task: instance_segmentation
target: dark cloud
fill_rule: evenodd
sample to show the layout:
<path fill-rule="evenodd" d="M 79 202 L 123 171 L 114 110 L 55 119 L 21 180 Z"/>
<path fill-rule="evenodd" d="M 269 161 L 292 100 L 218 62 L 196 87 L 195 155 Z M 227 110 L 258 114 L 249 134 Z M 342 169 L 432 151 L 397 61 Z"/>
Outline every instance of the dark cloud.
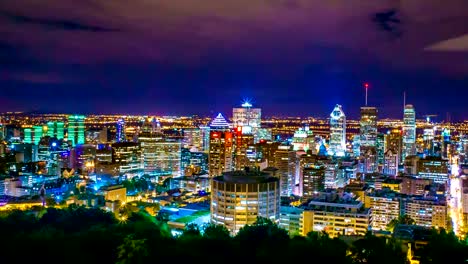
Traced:
<path fill-rule="evenodd" d="M 388 32 L 394 37 L 401 37 L 402 35 L 402 21 L 397 17 L 399 13 L 396 9 L 392 9 L 386 11 L 375 13 L 372 18 L 372 21 L 376 23 L 379 29 Z"/>
<path fill-rule="evenodd" d="M 26 16 L 18 14 L 11 13 L 3 11 L 0 11 L 0 16 L 4 17 L 12 22 L 19 24 L 26 24 L 37 25 L 45 28 L 46 29 L 56 30 L 77 31 L 100 32 L 110 32 L 119 31 L 119 29 L 108 28 L 99 26 L 91 25 L 84 24 L 77 21 L 58 19 L 43 18 Z"/>

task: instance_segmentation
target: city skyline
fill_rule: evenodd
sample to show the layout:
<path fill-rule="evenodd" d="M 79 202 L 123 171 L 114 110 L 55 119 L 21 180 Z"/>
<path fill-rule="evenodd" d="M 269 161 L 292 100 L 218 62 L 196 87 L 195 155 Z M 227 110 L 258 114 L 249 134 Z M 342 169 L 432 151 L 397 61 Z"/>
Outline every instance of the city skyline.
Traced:
<path fill-rule="evenodd" d="M 326 116 L 335 104 L 340 104 L 351 119 L 359 117 L 359 107 L 364 105 L 364 83 L 369 83 L 369 106 L 378 106 L 380 117 L 402 118 L 403 114 L 403 91 L 407 93 L 407 102 L 414 105 L 419 115 L 436 114 L 444 120 L 448 112 L 452 120 L 468 119 L 463 100 L 468 94 L 468 46 L 466 42 L 468 7 L 467 1 L 455 0 L 449 6 L 434 0 L 424 1 L 424 11 L 417 8 L 421 3 L 386 1 L 368 1 L 352 2 L 342 1 L 274 2 L 248 3 L 240 1 L 225 6 L 217 1 L 207 0 L 200 7 L 192 1 L 181 3 L 170 2 L 166 3 L 135 1 L 131 7 L 96 1 L 79 3 L 49 0 L 40 5 L 27 0 L 20 3 L 4 0 L 0 5 L 0 30 L 4 32 L 0 47 L 0 88 L 0 112 L 37 110 L 42 112 L 91 113 L 143 113 L 176 115 L 197 114 L 210 116 L 220 112 L 227 113 L 243 97 L 255 98 L 255 105 L 262 108 L 266 116 L 279 112 L 294 116 Z M 242 12 L 249 5 L 249 13 Z"/>

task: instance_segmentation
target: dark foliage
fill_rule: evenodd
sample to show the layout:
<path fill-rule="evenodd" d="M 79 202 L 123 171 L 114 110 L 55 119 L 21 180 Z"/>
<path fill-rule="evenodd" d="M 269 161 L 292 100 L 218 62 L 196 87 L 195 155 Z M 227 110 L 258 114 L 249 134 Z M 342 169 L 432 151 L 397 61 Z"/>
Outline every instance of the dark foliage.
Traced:
<path fill-rule="evenodd" d="M 331 238 L 325 233 L 312 232 L 305 237 L 289 237 L 288 233 L 267 219 L 259 218 L 255 224 L 243 227 L 235 236 L 231 236 L 225 227 L 211 224 L 201 227 L 189 224 L 179 237 L 173 238 L 167 224 L 144 212 L 133 213 L 124 221 L 117 220 L 113 214 L 97 209 L 87 209 L 82 207 L 72 206 L 62 210 L 50 208 L 40 213 L 36 211 L 19 211 L 1 212 L 0 217 L 0 248 L 2 248 L 2 263 L 21 263 L 25 262 L 54 263 L 110 263 L 154 263 L 165 262 L 184 263 L 293 263 L 308 260 L 315 263 L 406 263 L 406 256 L 402 249 L 401 243 L 388 238 L 376 237 L 370 234 L 349 243 L 337 238 Z M 433 234 L 423 254 L 422 263 L 444 263 L 449 255 L 452 259 L 451 263 L 460 263 L 467 259 L 467 246 L 453 235 L 442 230 Z"/>

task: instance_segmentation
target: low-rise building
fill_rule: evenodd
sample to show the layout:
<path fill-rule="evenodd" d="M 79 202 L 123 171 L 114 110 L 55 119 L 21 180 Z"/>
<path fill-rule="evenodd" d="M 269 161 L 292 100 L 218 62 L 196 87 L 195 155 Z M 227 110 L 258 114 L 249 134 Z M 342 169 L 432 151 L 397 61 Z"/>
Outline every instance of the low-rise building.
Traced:
<path fill-rule="evenodd" d="M 280 209 L 280 217 L 279 226 L 284 229 L 287 230 L 290 235 L 301 234 L 301 226 L 303 209 L 297 207 L 289 206 L 281 206 Z"/>
<path fill-rule="evenodd" d="M 362 202 L 356 199 L 351 194 L 321 193 L 313 198 L 304 209 L 301 230 L 302 235 L 306 236 L 309 232 L 314 231 L 318 232 L 323 231 L 327 232 L 332 237 L 336 237 L 340 235 L 363 235 L 369 230 L 372 225 L 372 220 L 371 209 L 364 207 Z"/>

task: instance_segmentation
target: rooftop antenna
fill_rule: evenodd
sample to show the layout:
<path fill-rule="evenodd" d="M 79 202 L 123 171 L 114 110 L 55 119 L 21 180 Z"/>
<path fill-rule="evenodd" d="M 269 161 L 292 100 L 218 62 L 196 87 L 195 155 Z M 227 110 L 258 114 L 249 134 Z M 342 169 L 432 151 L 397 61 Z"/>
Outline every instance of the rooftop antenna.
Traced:
<path fill-rule="evenodd" d="M 404 107 L 405 109 L 406 103 L 406 91 L 404 91 L 403 95 L 403 99 Z"/>
<path fill-rule="evenodd" d="M 368 90 L 369 84 L 367 83 L 364 84 L 365 88 L 365 106 L 369 105 L 368 104 Z"/>

